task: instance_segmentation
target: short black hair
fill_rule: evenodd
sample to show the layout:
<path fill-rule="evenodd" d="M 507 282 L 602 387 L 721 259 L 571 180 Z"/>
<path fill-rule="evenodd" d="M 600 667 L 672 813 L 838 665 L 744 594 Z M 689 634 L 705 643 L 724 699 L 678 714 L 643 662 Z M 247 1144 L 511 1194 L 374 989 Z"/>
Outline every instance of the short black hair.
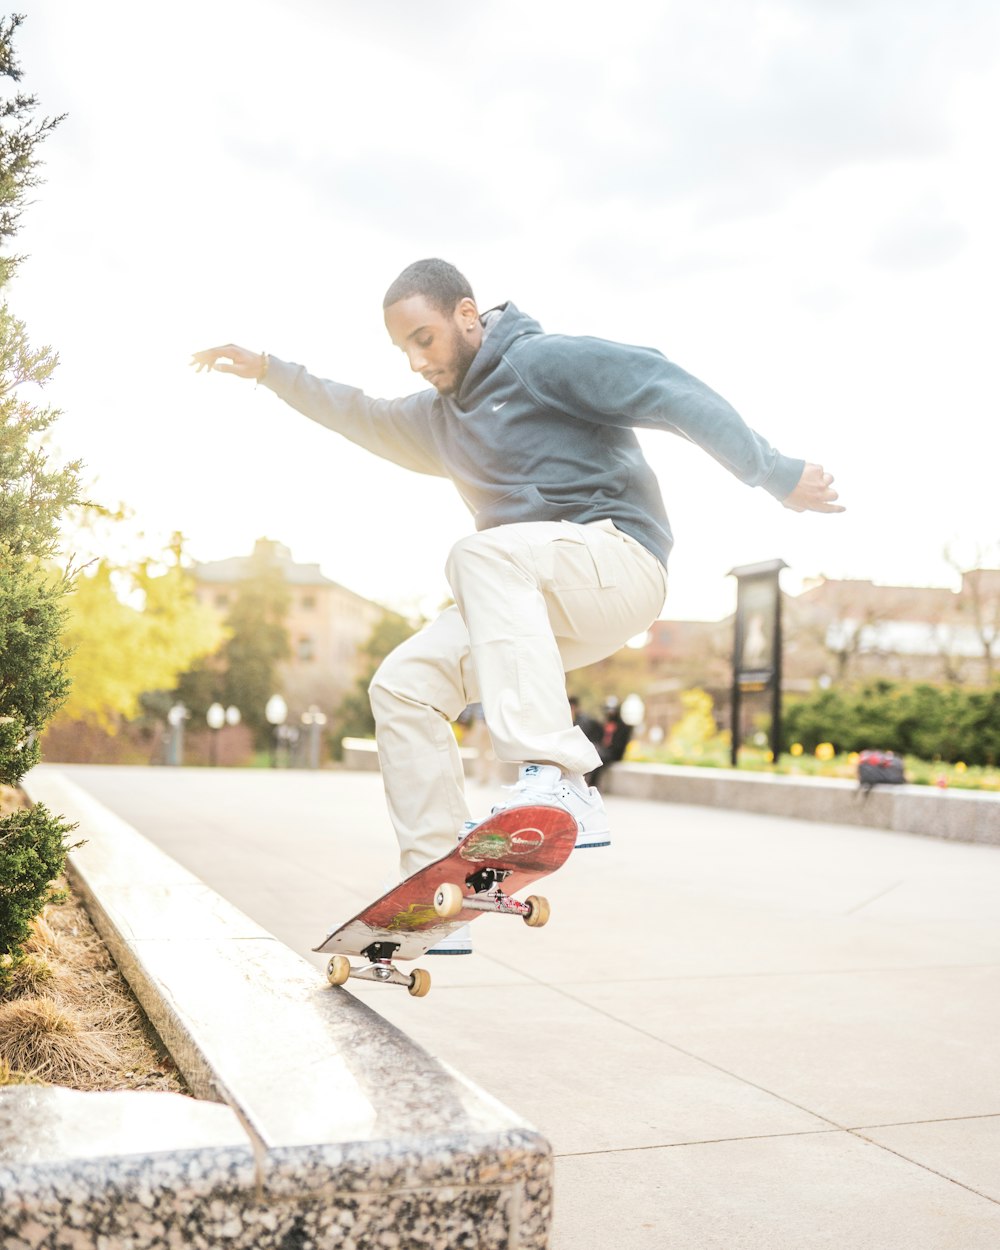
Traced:
<path fill-rule="evenodd" d="M 444 315 L 451 314 L 459 302 L 464 298 L 474 299 L 471 285 L 458 269 L 446 261 L 436 258 L 429 258 L 414 262 L 405 268 L 388 288 L 383 301 L 383 310 L 402 300 L 419 294 Z"/>

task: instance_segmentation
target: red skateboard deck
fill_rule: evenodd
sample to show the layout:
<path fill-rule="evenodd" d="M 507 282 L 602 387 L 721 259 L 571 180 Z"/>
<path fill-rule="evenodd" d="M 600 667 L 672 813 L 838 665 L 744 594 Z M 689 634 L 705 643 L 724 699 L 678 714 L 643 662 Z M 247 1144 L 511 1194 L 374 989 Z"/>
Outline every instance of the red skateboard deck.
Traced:
<path fill-rule="evenodd" d="M 574 848 L 578 823 L 562 807 L 528 806 L 506 809 L 472 829 L 450 853 L 412 875 L 328 935 L 314 950 L 332 953 L 327 975 L 333 984 L 342 984 L 349 977 L 406 985 L 414 996 L 421 996 L 429 990 L 430 976 L 420 968 L 410 976 L 393 967 L 393 961 L 417 959 L 444 937 L 485 912 L 518 915 L 534 928 L 548 919 L 548 906 L 544 899 L 517 900 L 510 896 L 562 866 Z M 359 967 L 350 965 L 349 955 L 364 956 L 368 963 Z"/>

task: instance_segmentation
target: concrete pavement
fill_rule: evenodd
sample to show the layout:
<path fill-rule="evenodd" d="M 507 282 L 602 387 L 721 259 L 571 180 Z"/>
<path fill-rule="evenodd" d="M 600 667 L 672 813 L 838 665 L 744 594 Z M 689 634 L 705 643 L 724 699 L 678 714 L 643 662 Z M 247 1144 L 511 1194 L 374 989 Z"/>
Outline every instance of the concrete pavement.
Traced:
<path fill-rule="evenodd" d="M 578 854 L 544 886 L 554 914 L 542 932 L 497 917 L 476 922 L 474 957 L 428 960 L 435 987 L 424 1001 L 388 987 L 351 983 L 349 988 L 416 1040 L 543 1130 L 557 1155 L 554 1250 L 689 1250 L 897 1250 L 996 1250 L 1000 1231 L 1000 849 L 902 834 L 611 797 L 613 848 Z M 395 858 L 377 774 L 82 767 L 66 767 L 66 774 L 301 954 L 380 889 Z M 483 813 L 490 795 L 471 791 Z"/>

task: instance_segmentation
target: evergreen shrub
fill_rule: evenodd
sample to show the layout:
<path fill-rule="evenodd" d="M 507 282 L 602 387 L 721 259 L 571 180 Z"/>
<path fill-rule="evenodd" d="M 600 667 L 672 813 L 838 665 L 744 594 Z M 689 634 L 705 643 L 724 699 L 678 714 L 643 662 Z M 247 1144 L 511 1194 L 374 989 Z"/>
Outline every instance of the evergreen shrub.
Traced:
<path fill-rule="evenodd" d="M 984 689 L 878 681 L 857 685 L 820 690 L 804 699 L 786 701 L 783 711 L 784 749 L 797 742 L 812 753 L 820 742 L 831 742 L 838 753 L 885 748 L 924 759 L 991 767 L 1000 762 L 1000 683 Z"/>
<path fill-rule="evenodd" d="M 53 466 L 46 453 L 43 439 L 58 414 L 31 401 L 55 369 L 56 357 L 49 347 L 32 348 L 25 326 L 0 303 L 0 784 L 15 787 L 39 758 L 38 734 L 66 696 L 65 652 L 60 638 L 70 580 L 53 569 L 60 522 L 68 509 L 79 502 L 79 464 Z M 23 956 L 21 948 L 34 917 L 54 895 L 52 883 L 63 872 L 68 826 L 40 805 L 30 810 L 17 808 L 0 819 L 0 991 Z M 61 119 L 35 119 L 36 98 L 18 91 L 0 100 L 0 249 L 0 289 L 8 282 L 20 260 L 5 249 L 16 232 L 27 190 L 38 183 L 36 147 Z M 12 45 L 21 15 L 0 18 L 0 77 L 17 83 L 21 76 Z"/>

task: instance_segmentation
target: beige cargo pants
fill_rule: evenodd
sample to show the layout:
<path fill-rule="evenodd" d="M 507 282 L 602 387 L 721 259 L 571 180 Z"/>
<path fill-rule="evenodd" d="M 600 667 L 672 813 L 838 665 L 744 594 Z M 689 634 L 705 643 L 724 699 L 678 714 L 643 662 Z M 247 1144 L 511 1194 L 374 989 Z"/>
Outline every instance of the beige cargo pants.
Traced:
<path fill-rule="evenodd" d="M 552 762 L 568 773 L 585 773 L 600 763 L 595 747 L 572 722 L 564 672 L 601 660 L 650 626 L 662 608 L 666 591 L 666 570 L 648 550 L 607 521 L 581 525 L 560 521 L 503 525 L 462 539 L 452 550 L 445 570 L 456 604 L 386 657 L 369 686 L 378 746 L 390 816 L 398 838 L 404 877 L 449 851 L 470 811 L 465 801 L 463 768 L 452 724 L 469 703 L 481 700 L 497 758 L 505 762 Z"/>

